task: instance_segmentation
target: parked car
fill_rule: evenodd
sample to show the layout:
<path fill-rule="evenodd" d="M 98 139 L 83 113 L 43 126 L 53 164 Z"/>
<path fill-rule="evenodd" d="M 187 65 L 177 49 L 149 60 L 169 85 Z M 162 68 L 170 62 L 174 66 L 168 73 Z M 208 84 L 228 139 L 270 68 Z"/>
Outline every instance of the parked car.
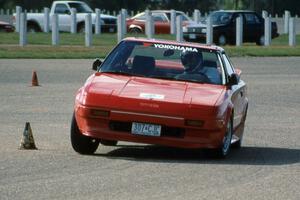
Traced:
<path fill-rule="evenodd" d="M 155 30 L 155 34 L 170 34 L 170 30 L 171 12 L 170 10 L 153 10 L 151 11 L 154 22 Z M 145 21 L 146 19 L 145 12 L 142 12 L 129 19 L 127 19 L 127 29 L 129 33 L 144 33 L 145 31 Z M 193 21 L 184 13 L 180 11 L 176 11 L 176 16 L 181 15 L 182 17 L 183 22 L 183 26 L 185 26 Z"/>
<path fill-rule="evenodd" d="M 264 45 L 264 19 L 257 13 L 253 11 L 240 11 L 222 10 L 213 12 L 207 17 L 212 17 L 213 29 L 213 42 L 219 45 L 231 44 L 235 44 L 236 36 L 236 18 L 242 15 L 243 21 L 243 42 L 255 42 L 259 45 Z M 188 41 L 206 42 L 206 21 L 203 21 L 203 23 L 186 26 L 183 30 L 184 40 Z M 272 22 L 272 39 L 279 36 L 276 22 Z"/>
<path fill-rule="evenodd" d="M 141 143 L 154 144 L 183 148 L 209 148 L 216 156 L 225 157 L 229 152 L 230 146 L 240 147 L 242 140 L 248 105 L 246 85 L 240 78 L 242 71 L 234 68 L 224 50 L 220 47 L 173 41 L 136 38 L 126 38 L 116 46 L 103 62 L 98 59 L 93 64 L 93 69 L 98 70 L 89 77 L 84 85 L 78 90 L 75 100 L 74 114 L 71 125 L 71 143 L 74 150 L 81 154 L 93 154 L 98 147 L 99 143 L 106 145 L 116 145 L 118 141 L 125 141 Z"/>
<path fill-rule="evenodd" d="M 71 8 L 75 8 L 77 11 L 77 16 L 76 20 L 77 24 L 77 32 L 84 32 L 85 16 L 87 13 L 91 13 L 92 17 L 92 23 L 94 29 L 96 19 L 96 15 L 90 7 L 86 3 L 79 1 L 53 1 L 50 11 L 50 16 L 54 14 L 59 14 L 59 31 L 70 32 L 71 26 Z M 44 13 L 27 13 L 27 28 L 28 32 L 39 32 L 43 30 L 44 24 Z M 109 15 L 101 14 L 101 30 L 104 32 L 116 32 L 117 28 L 116 17 Z M 51 16 L 50 18 L 50 29 L 51 27 Z M 14 21 L 16 15 L 14 13 Z"/>
<path fill-rule="evenodd" d="M 0 21 L 0 32 L 14 32 L 15 28 L 14 30 L 14 26 L 6 22 L 2 21 Z"/>

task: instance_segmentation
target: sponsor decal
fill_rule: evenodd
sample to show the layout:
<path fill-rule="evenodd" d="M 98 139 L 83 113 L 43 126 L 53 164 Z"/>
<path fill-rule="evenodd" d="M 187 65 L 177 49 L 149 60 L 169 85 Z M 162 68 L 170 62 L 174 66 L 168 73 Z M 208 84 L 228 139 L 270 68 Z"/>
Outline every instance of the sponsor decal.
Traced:
<path fill-rule="evenodd" d="M 148 43 L 144 42 L 143 45 L 143 46 L 147 47 L 152 46 L 152 43 Z"/>
<path fill-rule="evenodd" d="M 155 108 L 159 108 L 159 105 L 158 104 L 148 103 L 140 103 L 140 106 L 145 107 Z"/>
<path fill-rule="evenodd" d="M 155 49 L 156 48 L 167 49 L 175 50 L 186 51 L 197 52 L 199 51 L 195 48 L 191 47 L 179 46 L 175 45 L 161 44 L 154 44 Z"/>
<path fill-rule="evenodd" d="M 165 96 L 163 95 L 158 94 L 144 93 L 140 93 L 139 97 L 145 98 L 148 99 L 154 99 L 163 100 Z"/>

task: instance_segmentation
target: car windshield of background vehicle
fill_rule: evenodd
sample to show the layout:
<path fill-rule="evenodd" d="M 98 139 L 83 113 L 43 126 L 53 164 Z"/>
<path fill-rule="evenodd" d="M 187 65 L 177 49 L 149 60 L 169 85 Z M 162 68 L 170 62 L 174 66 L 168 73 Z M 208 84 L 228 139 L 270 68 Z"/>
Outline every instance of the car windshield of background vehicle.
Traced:
<path fill-rule="evenodd" d="M 70 8 L 75 8 L 78 14 L 79 13 L 91 13 L 93 12 L 89 6 L 83 3 L 69 3 Z"/>
<path fill-rule="evenodd" d="M 232 17 L 232 13 L 224 12 L 214 12 L 210 14 L 209 17 L 212 17 L 212 23 L 215 25 L 228 24 L 230 21 Z"/>
<path fill-rule="evenodd" d="M 105 60 L 101 66 L 100 72 L 115 73 L 130 76 L 138 76 L 162 79 L 186 81 L 204 83 L 216 84 L 218 85 L 223 84 L 224 76 L 222 67 L 216 51 L 186 46 L 159 43 L 130 41 L 124 41 L 119 44 Z M 183 56 L 187 54 L 194 56 L 200 56 L 200 61 L 196 59 L 197 60 L 196 64 L 183 64 Z M 190 66 L 194 66 L 192 70 Z"/>

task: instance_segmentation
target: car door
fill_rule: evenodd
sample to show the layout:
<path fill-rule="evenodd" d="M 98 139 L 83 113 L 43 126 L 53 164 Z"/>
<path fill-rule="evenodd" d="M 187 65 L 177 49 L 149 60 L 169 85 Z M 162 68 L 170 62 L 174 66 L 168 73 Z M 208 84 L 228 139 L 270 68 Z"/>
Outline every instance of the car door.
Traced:
<path fill-rule="evenodd" d="M 245 34 L 244 40 L 247 42 L 254 42 L 258 40 L 263 34 L 263 20 L 257 14 L 253 12 L 248 12 L 250 13 L 244 13 L 245 22 L 244 29 L 244 36 Z"/>
<path fill-rule="evenodd" d="M 236 26 L 235 26 L 237 14 L 236 16 L 236 13 L 234 13 L 222 11 L 220 12 L 216 12 L 220 14 L 213 16 L 216 18 L 212 20 L 216 22 L 213 22 L 218 26 L 215 26 L 213 32 L 214 38 L 217 42 L 218 40 L 218 39 L 221 35 L 225 35 L 227 42 L 232 43 L 234 43 L 235 39 L 235 34 Z"/>
<path fill-rule="evenodd" d="M 70 31 L 71 18 L 70 14 L 70 10 L 66 4 L 61 3 L 57 3 L 55 8 L 54 13 L 59 15 L 59 30 L 62 31 Z"/>
<path fill-rule="evenodd" d="M 245 95 L 246 97 L 245 90 L 245 82 L 241 80 L 240 79 L 237 85 L 235 85 L 231 86 L 230 90 L 231 96 L 232 97 L 231 99 L 234 107 L 233 126 L 235 130 L 241 122 L 243 117 L 245 104 Z M 222 56 L 224 62 L 225 68 L 227 72 L 228 77 L 232 75 L 234 73 L 236 73 L 231 62 L 225 53 L 223 51 Z"/>
<path fill-rule="evenodd" d="M 155 13 L 155 11 L 152 15 L 154 23 L 155 29 L 155 34 L 166 34 L 170 33 L 170 25 L 169 21 L 167 17 L 164 13 Z"/>

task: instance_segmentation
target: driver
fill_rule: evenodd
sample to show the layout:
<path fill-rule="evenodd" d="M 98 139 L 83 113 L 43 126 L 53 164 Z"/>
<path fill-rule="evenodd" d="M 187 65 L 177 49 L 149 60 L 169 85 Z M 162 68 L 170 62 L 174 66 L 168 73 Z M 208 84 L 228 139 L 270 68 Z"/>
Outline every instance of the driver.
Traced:
<path fill-rule="evenodd" d="M 203 59 L 202 53 L 200 52 L 183 51 L 181 54 L 181 61 L 184 67 L 184 71 L 183 74 L 178 75 L 176 78 L 180 79 L 184 79 L 191 80 L 207 82 L 217 84 L 221 83 L 220 82 L 220 75 L 217 69 L 213 67 L 209 67 L 202 65 L 204 64 Z"/>

